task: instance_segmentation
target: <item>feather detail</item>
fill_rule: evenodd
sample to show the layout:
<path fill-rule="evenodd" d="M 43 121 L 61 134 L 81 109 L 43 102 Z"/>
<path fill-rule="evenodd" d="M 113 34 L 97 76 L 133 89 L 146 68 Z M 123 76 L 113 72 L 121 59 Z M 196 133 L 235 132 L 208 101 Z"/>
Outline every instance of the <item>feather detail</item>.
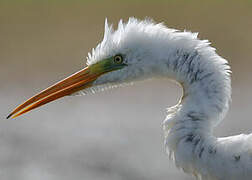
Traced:
<path fill-rule="evenodd" d="M 198 39 L 198 33 L 194 33 L 186 31 L 180 31 L 166 27 L 163 23 L 156 24 L 153 20 L 147 19 L 141 21 L 134 18 L 129 18 L 128 22 L 123 23 L 121 19 L 118 24 L 118 29 L 114 31 L 111 24 L 109 26 L 106 18 L 105 23 L 105 27 L 104 38 L 100 44 L 88 54 L 88 64 L 93 64 L 106 58 L 119 54 L 123 56 L 126 68 L 108 73 L 98 78 L 94 83 L 97 87 L 85 91 L 84 94 L 89 93 L 94 93 L 106 89 L 107 87 L 112 88 L 125 83 L 156 77 L 163 77 L 175 80 L 183 86 L 184 94 L 178 105 L 168 109 L 168 114 L 163 124 L 165 139 L 165 146 L 170 158 L 174 161 L 177 167 L 201 180 L 238 180 L 236 179 L 250 180 L 252 176 L 252 135 L 241 135 L 225 138 L 217 138 L 212 135 L 213 128 L 224 118 L 228 110 L 231 99 L 231 71 L 227 61 L 216 53 L 215 48 L 211 47 L 209 40 L 202 40 Z"/>

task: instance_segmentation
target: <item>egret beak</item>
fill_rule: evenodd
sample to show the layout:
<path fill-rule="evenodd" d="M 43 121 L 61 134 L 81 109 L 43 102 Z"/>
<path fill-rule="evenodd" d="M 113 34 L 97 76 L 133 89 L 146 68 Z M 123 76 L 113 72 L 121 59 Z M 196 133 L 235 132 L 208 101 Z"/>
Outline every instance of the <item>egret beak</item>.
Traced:
<path fill-rule="evenodd" d="M 77 72 L 62 80 L 48 88 L 42 91 L 29 99 L 12 111 L 7 117 L 7 119 L 11 117 L 15 118 L 31 110 L 36 108 L 67 95 L 69 95 L 86 88 L 91 87 L 93 82 L 100 76 L 105 73 L 110 72 L 114 70 L 121 69 L 123 66 L 123 64 L 119 65 L 112 62 L 111 63 L 111 59 L 107 59 L 92 65 L 86 67 L 78 72 Z"/>

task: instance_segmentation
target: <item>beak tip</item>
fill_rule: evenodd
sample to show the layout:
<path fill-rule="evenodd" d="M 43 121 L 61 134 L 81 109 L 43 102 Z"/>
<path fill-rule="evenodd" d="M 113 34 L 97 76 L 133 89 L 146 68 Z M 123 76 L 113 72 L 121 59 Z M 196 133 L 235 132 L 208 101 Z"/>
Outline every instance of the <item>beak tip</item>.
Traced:
<path fill-rule="evenodd" d="M 12 115 L 13 114 L 9 114 L 6 118 L 7 119 L 9 119 Z"/>

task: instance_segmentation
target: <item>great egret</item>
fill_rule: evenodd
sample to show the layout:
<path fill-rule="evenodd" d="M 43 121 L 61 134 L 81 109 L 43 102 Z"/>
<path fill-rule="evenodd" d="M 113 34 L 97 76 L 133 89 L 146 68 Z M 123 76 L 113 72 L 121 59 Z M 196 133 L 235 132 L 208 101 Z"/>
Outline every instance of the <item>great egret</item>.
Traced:
<path fill-rule="evenodd" d="M 108 25 L 107 20 L 105 22 L 105 31 L 103 41 L 87 56 L 87 66 L 82 70 L 48 88 L 29 99 L 14 110 L 7 118 L 12 117 L 14 118 L 35 108 L 64 96 L 79 92 L 88 93 L 97 91 L 104 87 L 110 87 L 154 77 L 165 77 L 174 79 L 183 87 L 183 95 L 179 103 L 175 106 L 168 109 L 169 114 L 163 124 L 165 135 L 165 145 L 170 158 L 175 161 L 176 166 L 193 175 L 198 179 L 207 180 L 252 180 L 252 134 L 246 135 L 243 134 L 235 136 L 222 138 L 217 138 L 212 135 L 212 130 L 224 117 L 228 109 L 231 96 L 231 92 L 230 67 L 225 59 L 219 56 L 207 40 L 198 40 L 197 33 L 183 32 L 165 27 L 163 24 L 157 24 L 150 20 L 138 20 L 134 18 L 129 18 L 128 22 L 124 23 L 120 20 L 117 30 L 113 30 L 112 25 Z"/>

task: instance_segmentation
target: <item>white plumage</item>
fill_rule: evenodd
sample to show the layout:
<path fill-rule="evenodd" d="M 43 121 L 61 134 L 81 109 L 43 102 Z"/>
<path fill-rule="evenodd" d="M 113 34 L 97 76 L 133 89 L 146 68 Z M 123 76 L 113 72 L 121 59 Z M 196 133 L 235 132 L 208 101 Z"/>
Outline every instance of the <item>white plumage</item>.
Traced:
<path fill-rule="evenodd" d="M 183 32 L 165 27 L 163 24 L 156 24 L 150 20 L 140 21 L 131 17 L 127 23 L 119 22 L 118 27 L 116 31 L 105 21 L 105 31 L 103 41 L 94 49 L 88 55 L 87 62 L 88 66 L 76 73 L 55 84 L 32 97 L 20 105 L 9 114 L 6 118 L 14 118 L 31 110 L 45 104 L 67 95 L 75 93 L 84 88 L 84 94 L 127 84 L 137 81 L 155 77 L 163 77 L 176 80 L 183 87 L 183 95 L 178 104 L 173 107 L 168 109 L 168 114 L 163 124 L 163 128 L 165 133 L 165 147 L 171 159 L 175 162 L 176 166 L 193 175 L 198 179 L 205 180 L 252 180 L 252 134 L 248 135 L 241 135 L 223 138 L 217 138 L 212 135 L 213 128 L 224 118 L 229 106 L 231 95 L 230 67 L 227 61 L 218 55 L 207 40 L 198 40 L 197 33 Z"/>
<path fill-rule="evenodd" d="M 183 32 L 165 27 L 163 24 L 156 24 L 151 20 L 147 20 L 141 21 L 131 17 L 127 23 L 119 22 L 118 29 L 114 31 L 112 27 L 105 22 L 105 31 L 103 41 L 88 55 L 87 62 L 88 65 L 94 64 L 100 60 L 120 54 L 124 56 L 124 61 L 128 66 L 122 69 L 108 73 L 98 78 L 94 83 L 96 85 L 118 84 L 125 83 L 156 77 L 165 77 L 176 80 L 183 88 L 183 95 L 178 105 L 168 109 L 168 115 L 163 124 L 165 135 L 165 144 L 168 154 L 174 161 L 176 166 L 193 175 L 198 179 L 207 180 L 238 180 L 236 179 L 248 180 L 252 179 L 252 134 L 248 135 L 241 135 L 223 138 L 217 138 L 212 135 L 213 128 L 224 118 L 229 106 L 231 95 L 230 67 L 227 61 L 218 55 L 210 44 L 208 40 L 198 40 L 197 33 Z"/>

